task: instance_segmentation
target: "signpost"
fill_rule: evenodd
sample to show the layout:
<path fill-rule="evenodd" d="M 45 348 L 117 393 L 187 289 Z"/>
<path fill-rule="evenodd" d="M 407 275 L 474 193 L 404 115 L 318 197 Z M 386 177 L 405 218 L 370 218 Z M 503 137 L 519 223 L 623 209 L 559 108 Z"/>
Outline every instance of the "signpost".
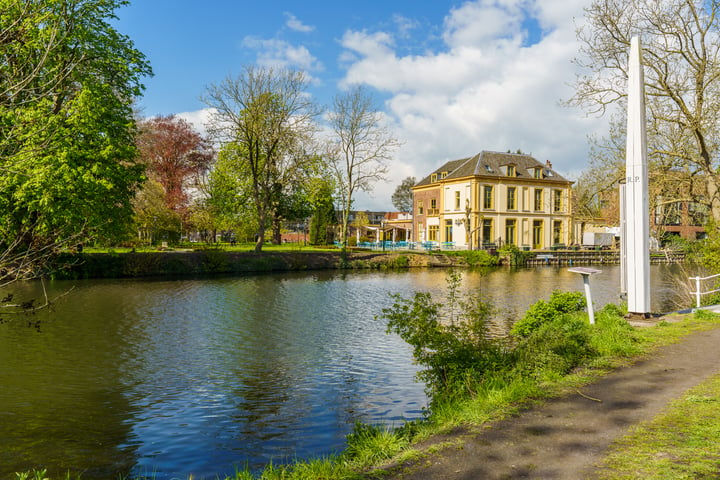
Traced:
<path fill-rule="evenodd" d="M 579 267 L 567 269 L 569 272 L 582 274 L 585 292 L 590 325 L 595 323 L 594 315 L 594 311 L 591 294 L 589 282 L 589 278 L 591 274 L 601 273 L 601 270 L 591 268 Z"/>

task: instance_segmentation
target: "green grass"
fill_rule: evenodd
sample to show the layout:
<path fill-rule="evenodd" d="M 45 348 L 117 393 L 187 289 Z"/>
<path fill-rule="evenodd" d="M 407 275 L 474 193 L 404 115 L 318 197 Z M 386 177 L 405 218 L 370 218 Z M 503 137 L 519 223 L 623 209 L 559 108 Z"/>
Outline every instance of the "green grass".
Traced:
<path fill-rule="evenodd" d="M 629 435 L 614 443 L 609 454 L 601 466 L 601 478 L 607 480 L 634 479 L 683 479 L 720 478 L 720 374 L 689 391 L 679 399 L 672 402 L 664 412 L 651 421 L 635 427 Z"/>
<path fill-rule="evenodd" d="M 255 243 L 238 243 L 234 245 L 227 243 L 217 243 L 213 244 L 199 243 L 184 243 L 179 245 L 169 245 L 168 250 L 182 251 L 185 250 L 219 250 L 229 252 L 253 252 L 255 248 Z M 300 251 L 307 252 L 339 252 L 339 248 L 332 246 L 314 246 L 296 243 L 287 243 L 279 245 L 273 245 L 268 243 L 263 245 L 262 252 L 296 252 Z M 83 249 L 83 253 L 119 253 L 142 252 L 155 252 L 163 250 L 158 246 L 148 246 L 126 247 L 117 246 L 107 247 L 100 247 L 88 246 Z"/>
<path fill-rule="evenodd" d="M 601 464 L 599 478 L 607 480 L 638 479 L 683 479 L 720 478 L 720 375 L 716 375 L 674 401 L 658 416 L 633 428 L 630 434 L 614 443 L 608 455 Z M 720 322 L 720 315 L 698 310 L 694 315 L 688 315 L 679 323 L 661 323 L 655 328 L 639 330 L 640 337 L 652 347 L 674 343 L 689 333 L 717 327 Z"/>

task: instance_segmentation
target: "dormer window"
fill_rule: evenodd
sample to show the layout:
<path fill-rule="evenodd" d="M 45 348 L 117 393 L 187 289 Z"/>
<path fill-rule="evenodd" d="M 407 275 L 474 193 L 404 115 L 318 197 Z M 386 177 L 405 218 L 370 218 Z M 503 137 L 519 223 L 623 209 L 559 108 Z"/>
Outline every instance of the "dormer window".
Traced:
<path fill-rule="evenodd" d="M 515 165 L 507 165 L 506 168 L 506 176 L 511 177 L 516 177 L 516 169 Z"/>
<path fill-rule="evenodd" d="M 543 177 L 543 169 L 541 168 L 534 168 L 533 171 L 533 177 L 537 179 L 542 179 Z"/>
<path fill-rule="evenodd" d="M 443 179 L 447 177 L 448 173 L 447 171 L 443 171 L 445 172 L 441 172 L 440 177 L 442 179 Z"/>
<path fill-rule="evenodd" d="M 433 173 L 432 175 L 431 173 L 431 182 L 433 183 L 437 182 L 438 178 L 437 173 Z"/>

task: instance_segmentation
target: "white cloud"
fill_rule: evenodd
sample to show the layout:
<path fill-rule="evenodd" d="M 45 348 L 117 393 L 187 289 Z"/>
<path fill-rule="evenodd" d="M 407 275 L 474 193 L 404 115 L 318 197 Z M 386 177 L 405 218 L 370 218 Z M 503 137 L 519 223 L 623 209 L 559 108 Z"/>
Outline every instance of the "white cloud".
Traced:
<path fill-rule="evenodd" d="M 477 48 L 492 47 L 497 44 L 499 39 L 517 37 L 521 35 L 520 26 L 522 22 L 522 12 L 520 5 L 513 2 L 503 5 L 496 2 L 483 0 L 478 2 L 467 2 L 460 7 L 452 10 L 444 21 L 445 31 L 443 37 L 447 45 L 452 49 L 460 47 L 473 47 Z"/>
<path fill-rule="evenodd" d="M 303 33 L 308 33 L 314 31 L 316 27 L 312 26 L 306 25 L 295 16 L 292 13 L 286 12 L 284 14 L 287 19 L 286 26 L 292 30 Z"/>
<path fill-rule="evenodd" d="M 304 45 L 294 45 L 286 41 L 277 39 L 265 39 L 248 36 L 243 39 L 242 46 L 256 51 L 258 65 L 266 67 L 299 69 L 308 72 L 314 72 L 323 70 L 323 65 Z"/>
<path fill-rule="evenodd" d="M 411 18 L 393 17 L 395 31 L 348 30 L 340 39 L 342 50 L 338 56 L 346 72 L 339 85 L 365 84 L 380 90 L 384 100 L 384 108 L 396 137 L 404 143 L 396 152 L 388 183 L 377 183 L 371 195 L 359 194 L 356 199 L 357 209 L 392 210 L 391 194 L 406 176 L 420 179 L 445 161 L 470 156 L 482 150 L 521 150 L 533 154 L 539 161 L 550 160 L 559 172 L 572 180 L 586 167 L 588 150 L 587 135 L 605 131 L 605 121 L 585 116 L 582 112 L 560 106 L 559 102 L 574 94 L 569 84 L 575 79 L 575 66 L 570 62 L 579 52 L 574 30 L 590 0 L 480 0 L 466 2 L 448 12 L 443 22 L 435 28 L 417 28 Z M 259 63 L 267 66 L 298 67 L 310 72 L 323 71 L 323 65 L 306 47 L 281 40 L 247 37 L 242 44 L 255 50 Z M 438 37 L 444 42 L 432 51 L 405 55 L 402 44 L 435 45 Z M 209 110 L 180 114 L 203 132 Z M 522 31 L 528 25 L 538 25 L 543 32 Z M 288 24 L 295 17 L 287 13 Z"/>
<path fill-rule="evenodd" d="M 560 173 L 572 177 L 585 167 L 588 149 L 587 136 L 596 131 L 604 132 L 605 122 L 594 118 L 586 118 L 583 113 L 559 105 L 574 94 L 569 84 L 575 79 L 575 67 L 571 61 L 578 51 L 575 34 L 576 22 L 588 0 L 481 0 L 465 3 L 449 12 L 443 23 L 444 48 L 421 55 L 399 55 L 392 32 L 347 31 L 340 42 L 346 50 L 343 56 L 347 69 L 341 84 L 367 84 L 387 95 L 386 112 L 394 118 L 396 135 L 405 143 L 397 152 L 389 184 L 378 184 L 372 198 L 364 198 L 365 207 L 358 201 L 358 208 L 381 209 L 391 208 L 390 197 L 396 186 L 409 174 L 421 179 L 444 161 L 470 156 L 482 150 L 523 150 L 541 161 L 550 160 Z M 543 32 L 523 31 L 524 25 L 539 25 Z"/>
<path fill-rule="evenodd" d="M 420 26 L 419 22 L 413 19 L 397 14 L 393 15 L 393 21 L 396 25 L 399 36 L 404 37 L 402 38 L 409 36 L 412 31 L 416 29 Z"/>
<path fill-rule="evenodd" d="M 211 108 L 205 108 L 200 110 L 189 112 L 184 112 L 176 114 L 176 116 L 183 119 L 191 124 L 197 132 L 206 137 L 207 137 L 207 125 L 211 116 L 215 110 Z"/>

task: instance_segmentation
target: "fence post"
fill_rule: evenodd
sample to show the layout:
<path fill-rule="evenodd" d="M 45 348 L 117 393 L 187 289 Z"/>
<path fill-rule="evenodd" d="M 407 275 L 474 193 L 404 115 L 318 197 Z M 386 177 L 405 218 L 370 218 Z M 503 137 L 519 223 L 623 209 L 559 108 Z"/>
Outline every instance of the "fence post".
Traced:
<path fill-rule="evenodd" d="M 696 278 L 695 276 L 696 286 L 696 308 L 700 309 L 701 303 L 701 297 L 700 282 L 700 278 L 698 275 Z"/>

